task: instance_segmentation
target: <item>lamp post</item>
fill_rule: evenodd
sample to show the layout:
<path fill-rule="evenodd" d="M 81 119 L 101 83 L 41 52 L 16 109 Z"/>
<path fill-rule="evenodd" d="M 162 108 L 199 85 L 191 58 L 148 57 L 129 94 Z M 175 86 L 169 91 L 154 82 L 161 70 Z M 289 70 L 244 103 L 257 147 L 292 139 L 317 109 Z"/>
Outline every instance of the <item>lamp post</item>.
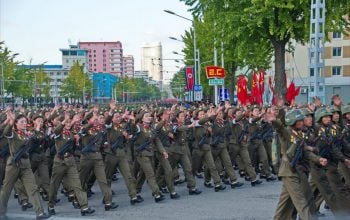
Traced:
<path fill-rule="evenodd" d="M 192 22 L 193 28 L 193 42 L 194 46 L 193 50 L 194 54 L 194 63 L 195 79 L 195 83 L 196 85 L 200 85 L 200 82 L 198 82 L 198 77 L 199 73 L 197 71 L 197 58 L 196 53 L 197 55 L 196 41 L 196 37 L 195 24 L 194 20 L 187 18 L 176 13 L 172 11 L 168 10 L 164 10 L 164 12 L 165 12 L 172 15 L 179 17 L 188 21 Z M 193 99 L 193 94 L 191 94 L 190 101 L 194 100 Z"/>
<path fill-rule="evenodd" d="M 5 105 L 5 101 L 4 103 L 5 95 L 4 91 L 5 91 L 4 87 L 5 83 L 4 85 L 5 78 L 4 77 L 4 72 L 3 63 L 0 64 L 1 66 L 1 80 L 2 78 L 1 85 L 1 92 L 2 106 L 4 109 Z"/>

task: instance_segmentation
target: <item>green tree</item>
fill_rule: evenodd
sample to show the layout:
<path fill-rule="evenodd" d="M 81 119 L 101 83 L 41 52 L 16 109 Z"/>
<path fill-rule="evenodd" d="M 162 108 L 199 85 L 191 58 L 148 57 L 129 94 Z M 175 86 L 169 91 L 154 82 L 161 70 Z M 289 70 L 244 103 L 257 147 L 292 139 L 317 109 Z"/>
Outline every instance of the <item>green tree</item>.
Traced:
<path fill-rule="evenodd" d="M 185 88 L 186 82 L 185 80 L 184 69 L 181 69 L 180 71 L 175 74 L 174 75 L 170 82 L 170 86 L 173 96 L 177 97 L 178 98 L 184 98 L 185 96 Z"/>
<path fill-rule="evenodd" d="M 77 62 L 75 62 L 72 67 L 67 78 L 63 81 L 61 88 L 60 94 L 61 96 L 70 98 L 76 101 L 83 101 L 83 97 L 87 95 L 90 91 L 92 87 L 92 84 L 87 73 L 84 73 L 83 70 L 82 66 Z M 85 90 L 85 95 L 84 93 Z"/>
<path fill-rule="evenodd" d="M 238 56 L 247 61 L 252 57 L 256 57 L 262 52 L 271 52 L 268 57 L 274 56 L 275 74 L 275 91 L 277 95 L 285 96 L 286 90 L 284 82 L 285 78 L 285 53 L 287 45 L 293 40 L 300 43 L 306 43 L 309 37 L 310 0 L 291 1 L 269 0 L 242 0 L 238 1 L 234 0 L 179 0 L 190 6 L 194 16 L 205 20 L 207 16 L 212 17 L 213 15 L 220 20 L 216 23 L 226 25 L 221 28 L 222 33 L 226 36 L 239 42 L 236 53 L 242 54 Z M 346 19 L 346 15 L 350 15 L 350 1 L 346 0 L 333 0 L 326 2 L 326 23 L 325 32 L 334 31 L 340 31 L 345 32 L 349 30 L 350 24 Z M 254 47 L 247 47 L 252 44 Z M 260 51 L 262 47 L 263 51 Z"/>

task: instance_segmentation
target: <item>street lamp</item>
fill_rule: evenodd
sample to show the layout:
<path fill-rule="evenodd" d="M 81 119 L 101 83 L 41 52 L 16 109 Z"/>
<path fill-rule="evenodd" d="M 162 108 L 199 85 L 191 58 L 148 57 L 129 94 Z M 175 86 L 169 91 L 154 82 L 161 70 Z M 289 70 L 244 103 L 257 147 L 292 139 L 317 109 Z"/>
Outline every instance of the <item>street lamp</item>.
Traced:
<path fill-rule="evenodd" d="M 196 36 L 195 25 L 194 20 L 187 18 L 176 13 L 172 11 L 168 10 L 164 10 L 164 12 L 165 12 L 172 15 L 179 17 L 188 21 L 192 22 L 194 35 L 193 36 L 194 52 L 194 65 L 195 75 L 198 75 L 195 78 L 195 83 L 196 85 L 200 85 L 200 82 L 198 82 L 198 77 L 199 73 L 197 71 L 197 59 L 196 52 L 197 54 L 196 41 Z M 191 100 L 192 102 L 193 95 L 192 93 L 191 96 Z"/>
<path fill-rule="evenodd" d="M 169 39 L 177 41 L 184 43 L 185 42 L 181 40 L 171 36 L 170 35 Z"/>

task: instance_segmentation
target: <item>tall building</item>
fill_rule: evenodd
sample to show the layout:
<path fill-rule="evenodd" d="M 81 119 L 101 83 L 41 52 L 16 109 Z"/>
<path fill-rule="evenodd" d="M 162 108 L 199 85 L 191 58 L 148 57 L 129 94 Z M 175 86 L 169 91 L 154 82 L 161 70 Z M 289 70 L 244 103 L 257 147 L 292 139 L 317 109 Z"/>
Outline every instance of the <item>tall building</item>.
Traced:
<path fill-rule="evenodd" d="M 79 42 L 78 47 L 87 51 L 88 67 L 88 72 L 99 72 L 110 73 L 117 76 L 122 76 L 123 70 L 123 51 L 121 42 L 117 41 L 115 42 Z"/>
<path fill-rule="evenodd" d="M 326 104 L 330 103 L 332 95 L 339 94 L 343 99 L 345 103 L 350 102 L 350 98 L 348 95 L 350 92 L 350 34 L 346 35 L 339 32 L 332 32 L 327 34 L 330 41 L 325 43 L 325 68 L 324 72 L 325 78 L 325 96 Z M 310 87 L 310 77 L 313 73 L 309 70 L 308 45 L 303 45 L 294 43 L 295 49 L 293 53 L 286 53 L 286 73 L 288 79 L 293 79 L 297 86 L 301 87 L 300 95 L 297 97 L 297 101 L 306 103 L 308 99 L 308 88 L 313 92 L 313 87 Z"/>
<path fill-rule="evenodd" d="M 87 50 L 83 49 L 81 49 L 76 45 L 69 45 L 69 49 L 60 49 L 60 50 L 62 54 L 62 65 L 63 69 L 68 69 L 69 71 L 75 62 L 79 62 L 79 64 L 83 66 L 84 72 L 87 72 L 88 70 L 87 65 L 88 67 L 87 58 Z"/>
<path fill-rule="evenodd" d="M 141 71 L 148 71 L 149 73 L 149 77 L 152 77 L 153 80 L 161 82 L 163 79 L 163 69 L 162 58 L 163 60 L 162 53 L 162 46 L 160 42 L 155 42 L 157 43 L 145 43 L 141 48 Z"/>
<path fill-rule="evenodd" d="M 122 76 L 125 76 L 131 78 L 134 76 L 134 57 L 131 55 L 127 55 L 123 57 L 123 72 Z"/>

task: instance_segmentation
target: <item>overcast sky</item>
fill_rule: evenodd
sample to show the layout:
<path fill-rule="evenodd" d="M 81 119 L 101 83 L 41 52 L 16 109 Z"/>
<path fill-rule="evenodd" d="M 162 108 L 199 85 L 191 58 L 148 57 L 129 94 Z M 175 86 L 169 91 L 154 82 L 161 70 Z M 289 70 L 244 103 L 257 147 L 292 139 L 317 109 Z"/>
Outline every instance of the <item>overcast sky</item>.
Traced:
<path fill-rule="evenodd" d="M 0 39 L 13 51 L 20 54 L 17 59 L 28 63 L 31 58 L 33 64 L 39 64 L 47 61 L 47 64 L 62 64 L 59 48 L 68 48 L 69 40 L 73 45 L 80 41 L 122 41 L 124 53 L 135 56 L 135 70 L 140 70 L 140 46 L 145 42 L 161 41 L 163 48 L 163 58 L 180 58 L 171 51 L 181 51 L 184 45 L 180 42 L 168 39 L 169 35 L 179 38 L 185 30 L 190 28 L 191 22 L 182 19 L 166 13 L 162 10 L 167 9 L 191 19 L 191 14 L 187 11 L 188 7 L 178 0 L 0 0 Z M 178 64 L 173 61 L 164 61 L 164 70 L 170 73 L 164 76 L 165 80 L 171 78 L 171 73 L 175 71 Z"/>

